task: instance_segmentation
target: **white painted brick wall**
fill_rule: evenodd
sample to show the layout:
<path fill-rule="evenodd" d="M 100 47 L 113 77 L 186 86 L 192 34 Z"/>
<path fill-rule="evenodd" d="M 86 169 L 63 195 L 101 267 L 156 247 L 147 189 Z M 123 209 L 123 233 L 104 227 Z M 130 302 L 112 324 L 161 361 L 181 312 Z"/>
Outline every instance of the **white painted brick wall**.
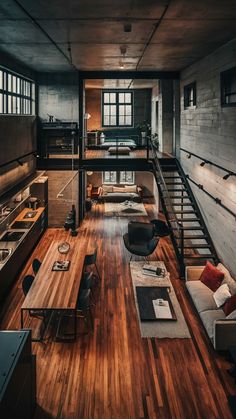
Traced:
<path fill-rule="evenodd" d="M 221 107 L 220 94 L 220 72 L 236 66 L 236 40 L 230 42 L 210 55 L 184 70 L 181 74 L 181 147 L 188 150 L 228 169 L 236 172 L 236 107 Z M 218 253 L 223 262 L 232 272 L 236 277 L 236 220 L 198 188 L 191 184 L 196 197 Z M 180 152 L 181 162 L 184 169 L 196 182 L 202 184 L 212 195 L 221 199 L 223 203 L 236 213 L 236 178 L 232 177 L 225 181 L 221 178 L 226 173 L 212 166 L 207 165 L 200 167 L 200 160 L 195 158 L 187 159 L 186 153 Z M 190 110 L 184 110 L 183 101 L 183 86 L 195 81 L 197 84 L 197 108 Z"/>

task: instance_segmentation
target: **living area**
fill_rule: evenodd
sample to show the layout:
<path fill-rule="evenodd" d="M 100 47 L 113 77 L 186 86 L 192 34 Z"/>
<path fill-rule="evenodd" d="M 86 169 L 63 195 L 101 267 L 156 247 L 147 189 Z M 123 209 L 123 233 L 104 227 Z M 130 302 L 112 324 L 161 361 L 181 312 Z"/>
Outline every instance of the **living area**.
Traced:
<path fill-rule="evenodd" d="M 156 183 L 153 174 L 150 172 L 136 171 L 97 171 L 95 172 L 87 171 L 86 177 L 87 181 L 87 195 L 86 204 L 89 211 L 94 205 L 102 205 L 105 216 L 147 216 L 148 206 L 150 204 L 155 204 L 158 211 L 159 204 L 158 201 L 158 193 Z"/>

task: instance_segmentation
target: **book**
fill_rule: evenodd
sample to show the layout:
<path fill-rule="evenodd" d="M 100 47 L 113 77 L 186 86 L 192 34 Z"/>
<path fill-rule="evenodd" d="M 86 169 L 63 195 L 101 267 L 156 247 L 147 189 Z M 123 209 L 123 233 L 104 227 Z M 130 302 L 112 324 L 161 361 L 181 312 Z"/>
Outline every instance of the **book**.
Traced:
<path fill-rule="evenodd" d="M 156 318 L 165 319 L 170 319 L 172 318 L 172 314 L 169 306 L 169 302 L 166 300 L 161 299 L 157 299 L 152 301 L 155 314 Z"/>
<path fill-rule="evenodd" d="M 64 261 L 55 261 L 53 264 L 52 271 L 68 271 L 70 263 L 70 261 L 66 260 Z"/>
<path fill-rule="evenodd" d="M 160 277 L 164 278 L 166 274 L 166 270 L 163 268 L 158 267 L 151 265 L 147 264 L 143 266 L 143 271 L 142 269 L 143 274 L 156 277 Z"/>

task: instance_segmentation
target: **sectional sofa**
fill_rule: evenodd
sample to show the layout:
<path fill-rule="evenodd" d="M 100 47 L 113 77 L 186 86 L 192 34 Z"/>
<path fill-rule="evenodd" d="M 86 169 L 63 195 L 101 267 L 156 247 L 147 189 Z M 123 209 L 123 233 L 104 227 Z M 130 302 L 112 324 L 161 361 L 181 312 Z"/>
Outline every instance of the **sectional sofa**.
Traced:
<path fill-rule="evenodd" d="M 214 292 L 199 280 L 205 266 L 188 266 L 186 269 L 186 287 L 197 310 L 207 333 L 213 345 L 216 350 L 227 350 L 232 345 L 236 345 L 236 310 L 227 316 L 225 314 L 222 308 L 223 307 L 217 308 L 216 303 L 213 297 Z M 222 284 L 227 282 L 231 295 L 236 294 L 236 282 L 224 265 L 221 263 L 217 265 L 217 269 L 224 273 L 224 278 Z"/>

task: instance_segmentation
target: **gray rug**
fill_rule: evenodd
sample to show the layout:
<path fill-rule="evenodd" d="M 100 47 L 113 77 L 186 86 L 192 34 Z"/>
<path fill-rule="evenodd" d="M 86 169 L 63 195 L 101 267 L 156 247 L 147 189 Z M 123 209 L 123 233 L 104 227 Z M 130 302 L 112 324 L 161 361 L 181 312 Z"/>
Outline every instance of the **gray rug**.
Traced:
<path fill-rule="evenodd" d="M 105 215 L 108 216 L 147 216 L 147 213 L 143 203 L 126 203 L 122 202 L 122 203 L 105 202 Z"/>
<path fill-rule="evenodd" d="M 166 270 L 166 276 L 160 279 L 142 274 L 142 266 L 147 263 L 143 261 L 132 262 L 131 260 L 130 265 L 131 275 L 133 286 L 136 306 L 141 334 L 142 337 L 174 338 L 191 338 L 190 334 L 177 298 L 169 277 L 169 274 Z M 139 312 L 135 287 L 138 286 L 169 286 L 171 290 L 169 295 L 175 312 L 177 317 L 177 321 L 163 320 L 148 321 L 144 322 L 140 321 Z M 165 268 L 164 262 L 160 261 L 150 262 L 150 264 L 158 267 Z"/>

